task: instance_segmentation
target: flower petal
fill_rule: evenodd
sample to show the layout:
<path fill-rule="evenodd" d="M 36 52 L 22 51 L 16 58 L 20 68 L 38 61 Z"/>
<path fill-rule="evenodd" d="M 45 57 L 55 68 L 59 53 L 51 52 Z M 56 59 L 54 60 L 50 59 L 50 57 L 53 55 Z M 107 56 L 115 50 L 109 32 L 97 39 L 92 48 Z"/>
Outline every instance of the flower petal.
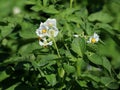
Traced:
<path fill-rule="evenodd" d="M 48 29 L 45 25 L 44 23 L 41 23 L 39 28 L 35 30 L 37 31 L 36 32 L 37 36 L 42 37 L 40 38 L 47 36 L 47 33 Z"/>
<path fill-rule="evenodd" d="M 56 19 L 49 19 L 51 18 L 47 19 L 45 23 L 44 24 L 49 27 L 55 26 L 56 28 Z"/>
<path fill-rule="evenodd" d="M 39 41 L 40 46 L 45 46 L 52 45 L 52 41 L 48 42 L 46 38 L 43 38 L 43 41 Z"/>
<path fill-rule="evenodd" d="M 77 38 L 78 37 L 80 36 L 76 34 L 74 35 L 73 36 Z"/>
<path fill-rule="evenodd" d="M 56 37 L 57 36 L 59 32 L 57 27 L 53 27 L 49 29 L 48 32 L 48 37 Z"/>

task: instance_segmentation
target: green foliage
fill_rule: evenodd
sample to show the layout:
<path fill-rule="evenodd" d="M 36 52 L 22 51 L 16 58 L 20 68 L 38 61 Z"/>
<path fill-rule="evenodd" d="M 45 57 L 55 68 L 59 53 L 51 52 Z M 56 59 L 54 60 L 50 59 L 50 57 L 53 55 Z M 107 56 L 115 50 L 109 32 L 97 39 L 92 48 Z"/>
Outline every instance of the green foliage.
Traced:
<path fill-rule="evenodd" d="M 93 21 L 91 22 L 98 21 L 104 23 L 109 23 L 113 21 L 113 17 L 106 13 L 102 12 L 98 12 L 91 14 L 88 18 L 88 20 Z"/>
<path fill-rule="evenodd" d="M 71 47 L 73 51 L 77 53 L 80 57 L 82 57 L 85 51 L 85 45 L 86 47 L 85 42 L 86 41 L 82 38 L 75 38 L 72 42 Z"/>
<path fill-rule="evenodd" d="M 120 7 L 120 0 L 0 0 L 0 61 L 0 90 L 61 90 L 118 90 L 120 87 L 120 46 L 120 11 L 119 13 Z M 39 45 L 39 41 L 36 34 L 36 30 L 40 25 L 41 22 L 45 22 L 49 18 L 56 19 L 59 31 L 58 35 L 54 39 L 53 45 L 44 47 Z M 88 43 L 89 39 L 95 33 L 99 34 L 100 41 L 93 43 Z M 78 35 L 78 38 L 73 36 Z M 49 41 L 53 38 L 48 38 Z"/>

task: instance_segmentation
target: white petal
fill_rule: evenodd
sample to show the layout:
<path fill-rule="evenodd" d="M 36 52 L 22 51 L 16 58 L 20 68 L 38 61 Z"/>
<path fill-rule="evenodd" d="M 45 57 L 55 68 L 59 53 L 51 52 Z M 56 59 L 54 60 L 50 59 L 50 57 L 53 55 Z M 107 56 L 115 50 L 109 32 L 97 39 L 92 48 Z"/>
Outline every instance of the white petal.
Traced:
<path fill-rule="evenodd" d="M 98 34 L 94 33 L 93 37 L 96 38 L 100 37 L 99 36 Z"/>
<path fill-rule="evenodd" d="M 94 39 L 96 39 L 96 43 L 97 42 L 99 41 L 99 37 Z"/>
<path fill-rule="evenodd" d="M 89 41 L 87 41 L 87 43 L 92 43 Z"/>
<path fill-rule="evenodd" d="M 80 36 L 76 34 L 74 35 L 73 36 L 77 38 L 78 37 Z"/>
<path fill-rule="evenodd" d="M 40 46 L 44 46 L 44 43 L 41 41 L 39 41 Z"/>
<path fill-rule="evenodd" d="M 48 45 L 52 45 L 53 44 L 51 40 L 48 44 Z"/>
<path fill-rule="evenodd" d="M 40 25 L 40 27 L 44 25 L 45 24 L 41 22 Z"/>
<path fill-rule="evenodd" d="M 38 29 L 40 28 L 36 29 L 36 34 L 39 35 L 40 33 L 40 29 Z"/>
<path fill-rule="evenodd" d="M 37 36 L 42 37 L 40 38 L 47 36 L 47 33 L 48 29 L 45 25 L 44 23 L 41 23 L 39 28 L 35 30 L 37 31 L 36 32 Z M 46 33 L 43 33 L 42 30 L 46 30 Z"/>
<path fill-rule="evenodd" d="M 48 35 L 46 34 L 48 33 L 42 33 L 41 30 L 37 29 L 36 32 L 37 36 L 42 38 Z"/>
<path fill-rule="evenodd" d="M 52 28 L 48 30 L 48 37 L 56 37 L 57 36 L 59 32 L 57 28 L 56 27 L 52 27 Z"/>
<path fill-rule="evenodd" d="M 96 42 L 100 41 L 99 40 L 99 35 L 95 33 L 94 33 L 93 37 L 96 39 Z"/>
<path fill-rule="evenodd" d="M 56 19 L 47 19 L 45 23 L 44 24 L 49 27 L 50 26 L 55 26 L 56 28 Z"/>
<path fill-rule="evenodd" d="M 39 29 L 41 30 L 46 29 L 47 31 L 48 27 L 43 23 L 41 23 Z"/>
<path fill-rule="evenodd" d="M 93 37 L 91 36 L 87 42 L 87 43 L 91 43 L 91 41 Z"/>
<path fill-rule="evenodd" d="M 52 41 L 48 42 L 47 43 L 47 39 L 45 38 L 43 38 L 43 41 L 39 41 L 40 46 L 45 46 L 52 45 Z"/>

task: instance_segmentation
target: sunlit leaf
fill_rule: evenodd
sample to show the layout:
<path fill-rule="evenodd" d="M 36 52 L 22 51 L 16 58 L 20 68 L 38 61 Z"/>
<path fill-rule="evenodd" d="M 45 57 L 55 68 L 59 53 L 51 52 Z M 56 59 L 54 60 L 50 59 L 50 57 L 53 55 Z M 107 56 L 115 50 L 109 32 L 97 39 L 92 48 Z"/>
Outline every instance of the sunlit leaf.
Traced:
<path fill-rule="evenodd" d="M 54 74 L 49 74 L 51 75 L 47 75 L 45 76 L 48 82 L 53 86 L 57 83 L 56 79 L 56 75 Z"/>
<path fill-rule="evenodd" d="M 71 48 L 72 50 L 80 56 L 82 57 L 84 53 L 86 48 L 85 44 L 85 40 L 82 38 L 76 38 L 72 41 Z"/>

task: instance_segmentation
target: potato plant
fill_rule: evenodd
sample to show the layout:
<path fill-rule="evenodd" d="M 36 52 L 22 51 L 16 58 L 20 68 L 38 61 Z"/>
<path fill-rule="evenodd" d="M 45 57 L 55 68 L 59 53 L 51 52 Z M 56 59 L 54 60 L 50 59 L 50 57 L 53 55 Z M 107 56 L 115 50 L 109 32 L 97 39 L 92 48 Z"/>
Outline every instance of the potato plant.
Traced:
<path fill-rule="evenodd" d="M 0 0 L 0 90 L 119 90 L 120 88 L 120 0 Z"/>

